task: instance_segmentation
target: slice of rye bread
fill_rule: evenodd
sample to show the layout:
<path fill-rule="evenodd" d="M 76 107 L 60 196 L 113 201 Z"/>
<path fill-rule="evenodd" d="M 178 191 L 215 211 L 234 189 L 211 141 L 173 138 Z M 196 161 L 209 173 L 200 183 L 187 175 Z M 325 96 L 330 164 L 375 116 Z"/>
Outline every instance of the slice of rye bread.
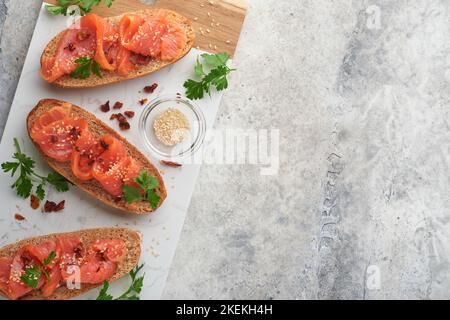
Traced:
<path fill-rule="evenodd" d="M 187 40 L 186 46 L 179 57 L 172 61 L 151 60 L 148 64 L 143 66 L 136 70 L 132 71 L 125 77 L 123 77 L 114 72 L 102 70 L 102 79 L 92 74 L 88 79 L 76 79 L 66 75 L 58 79 L 53 83 L 58 86 L 65 88 L 87 88 L 110 84 L 132 79 L 148 75 L 157 71 L 176 62 L 185 56 L 190 51 L 194 44 L 195 40 L 195 31 L 191 21 L 185 17 L 173 11 L 159 8 L 154 8 L 140 11 L 132 12 L 145 17 L 151 17 L 156 15 L 163 10 L 163 11 L 167 12 L 167 19 L 176 23 L 186 32 Z M 55 54 L 59 43 L 65 31 L 63 31 L 53 38 L 44 50 L 41 59 L 41 66 L 43 57 L 53 57 Z M 123 15 L 113 17 L 105 18 L 108 21 L 116 25 L 118 25 Z"/>
<path fill-rule="evenodd" d="M 113 276 L 107 281 L 112 282 L 125 276 L 138 264 L 141 252 L 141 237 L 139 233 L 133 230 L 125 228 L 98 228 L 65 233 L 59 233 L 25 239 L 6 246 L 0 249 L 0 257 L 14 257 L 17 251 L 24 246 L 32 244 L 37 245 L 52 240 L 56 240 L 58 236 L 79 236 L 82 240 L 84 245 L 88 246 L 98 239 L 115 239 L 119 238 L 125 241 L 126 249 L 126 256 L 123 262 L 119 263 L 117 270 Z M 63 300 L 78 296 L 92 289 L 103 285 L 102 284 L 82 284 L 80 289 L 70 290 L 65 285 L 58 287 L 50 297 L 43 297 L 39 290 L 34 291 L 20 299 L 25 300 Z M 0 295 L 7 297 L 0 292 Z"/>
<path fill-rule="evenodd" d="M 90 131 L 93 133 L 94 137 L 98 139 L 107 134 L 111 135 L 122 142 L 125 146 L 130 157 L 139 162 L 148 173 L 158 179 L 159 185 L 155 192 L 161 197 L 158 207 L 159 208 L 162 204 L 167 196 L 167 192 L 161 175 L 156 167 L 135 147 L 110 127 L 89 112 L 79 107 L 63 101 L 51 99 L 45 99 L 40 101 L 34 109 L 28 114 L 27 123 L 28 132 L 31 139 L 31 131 L 36 120 L 45 112 L 56 106 L 69 106 L 71 110 L 71 117 L 76 117 L 85 119 L 88 123 Z M 140 201 L 130 204 L 127 203 L 125 199 L 118 199 L 105 191 L 101 184 L 94 179 L 86 181 L 79 180 L 73 173 L 71 167 L 70 162 L 65 163 L 59 162 L 45 155 L 38 144 L 34 143 L 37 148 L 50 167 L 80 188 L 99 200 L 108 205 L 128 213 L 141 214 L 147 214 L 155 211 L 147 201 Z"/>

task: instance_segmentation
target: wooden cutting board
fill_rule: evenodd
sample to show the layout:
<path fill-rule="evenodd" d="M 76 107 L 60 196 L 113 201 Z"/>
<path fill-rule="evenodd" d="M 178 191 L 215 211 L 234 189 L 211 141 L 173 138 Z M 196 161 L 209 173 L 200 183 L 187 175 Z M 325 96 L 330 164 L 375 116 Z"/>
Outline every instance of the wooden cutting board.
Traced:
<path fill-rule="evenodd" d="M 155 6 L 171 9 L 189 18 L 193 21 L 197 36 L 196 47 L 209 52 L 228 52 L 232 57 L 236 49 L 243 24 L 246 13 L 246 5 L 245 0 L 155 0 Z M 115 0 L 113 5 L 110 9 L 103 5 L 96 7 L 91 11 L 103 16 L 113 16 L 132 11 L 140 10 L 150 7 L 137 0 Z M 46 2 L 56 4 L 57 0 L 46 0 Z"/>

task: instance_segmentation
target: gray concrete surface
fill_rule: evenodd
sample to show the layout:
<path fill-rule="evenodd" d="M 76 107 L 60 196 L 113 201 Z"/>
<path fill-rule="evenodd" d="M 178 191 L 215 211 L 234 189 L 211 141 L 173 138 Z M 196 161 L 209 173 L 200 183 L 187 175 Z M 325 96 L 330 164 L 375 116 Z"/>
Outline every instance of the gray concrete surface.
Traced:
<path fill-rule="evenodd" d="M 203 166 L 163 298 L 362 299 L 450 299 L 450 181 L 448 173 L 450 165 L 449 115 L 450 83 L 450 2 L 443 0 L 412 1 L 362 0 L 324 1 L 248 0 L 249 11 L 235 61 L 239 71 L 231 77 L 231 86 L 225 96 L 217 122 L 217 128 L 277 128 L 281 130 L 279 175 L 271 177 L 260 176 L 259 168 L 252 166 Z M 20 0 L 0 0 L 0 22 L 1 38 L 0 73 L 1 125 L 6 119 L 37 15 L 38 1 Z"/>

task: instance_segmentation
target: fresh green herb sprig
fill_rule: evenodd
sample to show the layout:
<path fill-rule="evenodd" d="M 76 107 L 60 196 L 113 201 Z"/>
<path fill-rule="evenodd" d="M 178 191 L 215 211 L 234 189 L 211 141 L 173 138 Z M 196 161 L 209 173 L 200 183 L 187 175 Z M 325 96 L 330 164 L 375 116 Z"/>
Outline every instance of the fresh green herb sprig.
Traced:
<path fill-rule="evenodd" d="M 41 277 L 41 273 L 36 266 L 28 268 L 25 269 L 25 273 L 21 277 L 22 282 L 27 286 L 32 288 L 36 288 L 38 285 L 39 281 Z"/>
<path fill-rule="evenodd" d="M 102 289 L 100 291 L 98 296 L 95 300 L 140 300 L 140 293 L 142 289 L 144 278 L 145 275 L 140 277 L 136 277 L 144 265 L 138 266 L 132 270 L 129 274 L 131 278 L 132 282 L 128 290 L 117 298 L 115 298 L 107 292 L 109 288 L 109 281 L 104 281 Z"/>
<path fill-rule="evenodd" d="M 101 0 L 58 0 L 58 5 L 46 5 L 45 7 L 47 11 L 52 15 L 65 15 L 63 16 L 71 15 L 75 15 L 77 12 L 77 10 L 68 10 L 72 6 L 78 6 L 79 10 L 79 14 L 83 16 L 90 12 L 93 6 L 98 6 L 101 2 Z M 114 0 L 105 0 L 106 7 L 111 7 Z"/>
<path fill-rule="evenodd" d="M 144 200 L 150 203 L 150 204 L 153 209 L 156 209 L 160 201 L 160 197 L 156 194 L 155 189 L 160 185 L 157 179 L 149 174 L 146 170 L 141 170 L 138 177 L 134 178 L 134 182 L 136 182 L 140 187 L 136 187 L 131 185 L 124 185 L 122 188 L 125 200 L 130 204 L 135 202 Z"/>
<path fill-rule="evenodd" d="M 79 66 L 69 75 L 73 78 L 80 79 L 86 79 L 90 77 L 91 73 L 91 72 L 97 76 L 97 77 L 102 78 L 102 74 L 100 69 L 100 65 L 92 58 L 86 57 L 80 57 L 75 60 L 75 63 Z"/>
<path fill-rule="evenodd" d="M 38 184 L 35 191 L 37 197 L 42 201 L 45 197 L 45 191 L 44 187 L 48 184 L 55 188 L 59 192 L 63 192 L 68 191 L 70 182 L 62 176 L 55 172 L 50 173 L 45 177 L 34 172 L 35 166 L 35 161 L 22 152 L 17 138 L 14 138 L 14 143 L 16 151 L 13 156 L 14 161 L 1 163 L 1 166 L 4 172 L 7 173 L 11 172 L 11 177 L 15 176 L 16 172 L 20 172 L 18 178 L 11 187 L 16 190 L 18 196 L 24 198 L 28 198 L 31 194 L 35 182 Z"/>
<path fill-rule="evenodd" d="M 26 268 L 25 272 L 21 277 L 21 279 L 28 287 L 35 288 L 38 286 L 39 281 L 42 276 L 43 273 L 48 281 L 51 279 L 48 273 L 44 268 L 44 267 L 49 265 L 53 260 L 56 256 L 55 252 L 51 251 L 49 255 L 46 259 L 45 258 L 41 267 L 40 265 L 27 268 Z"/>
<path fill-rule="evenodd" d="M 202 77 L 202 81 L 197 81 L 190 79 L 185 82 L 184 86 L 186 89 L 186 96 L 190 99 L 194 100 L 203 98 L 205 92 L 211 95 L 211 88 L 215 87 L 218 92 L 228 88 L 228 82 L 227 75 L 237 69 L 232 69 L 227 66 L 227 63 L 231 57 L 226 53 L 220 53 L 218 54 L 202 54 L 201 57 L 203 58 L 205 65 L 212 69 L 206 74 L 204 65 L 198 59 L 194 70 L 197 77 Z"/>

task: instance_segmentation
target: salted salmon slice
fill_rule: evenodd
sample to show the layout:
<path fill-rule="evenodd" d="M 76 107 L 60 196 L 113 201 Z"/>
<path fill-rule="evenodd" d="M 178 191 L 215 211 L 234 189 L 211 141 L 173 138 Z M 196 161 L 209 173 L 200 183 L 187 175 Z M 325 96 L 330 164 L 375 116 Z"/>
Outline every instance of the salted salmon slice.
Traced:
<path fill-rule="evenodd" d="M 54 241 L 50 241 L 37 245 L 30 245 L 24 248 L 26 251 L 40 262 L 42 266 L 42 268 L 46 270 L 46 273 L 41 276 L 44 280 L 44 283 L 41 289 L 44 297 L 48 297 L 55 291 L 59 284 L 61 280 L 61 273 L 59 267 L 59 262 L 61 255 L 61 249 L 59 245 Z M 52 252 L 56 255 L 49 261 L 44 261 L 49 258 Z"/>
<path fill-rule="evenodd" d="M 66 103 L 65 105 L 54 107 L 41 115 L 36 121 L 31 131 L 32 133 L 33 134 L 42 130 L 48 125 L 52 123 L 57 121 L 62 120 L 70 116 L 70 112 L 71 110 L 70 105 Z"/>
<path fill-rule="evenodd" d="M 122 41 L 122 45 L 129 50 L 135 53 L 142 55 L 160 59 L 166 61 L 172 61 L 178 57 L 187 44 L 187 37 L 184 31 L 176 24 L 167 20 L 162 13 L 156 17 L 146 20 L 140 24 L 138 28 L 129 41 Z"/>
<path fill-rule="evenodd" d="M 13 259 L 8 257 L 0 257 L 0 290 L 3 294 L 7 295 L 8 291 L 7 292 L 8 287 L 9 279 L 11 268 L 11 266 Z"/>
<path fill-rule="evenodd" d="M 140 15 L 134 14 L 125 14 L 121 19 L 119 26 L 120 39 L 122 46 L 126 48 L 132 44 L 130 43 L 134 36 L 138 31 L 140 27 L 145 21 Z"/>
<path fill-rule="evenodd" d="M 52 252 L 56 255 L 46 266 L 47 268 L 51 268 L 57 264 L 61 255 L 60 247 L 54 241 L 50 241 L 37 245 L 29 245 L 25 247 L 26 252 L 36 259 L 40 264 L 44 264 L 45 260 L 50 256 Z"/>
<path fill-rule="evenodd" d="M 23 248 L 17 252 L 12 261 L 8 286 L 8 297 L 15 300 L 25 295 L 35 289 L 39 289 L 44 285 L 45 279 L 42 277 L 39 278 L 37 287 L 33 288 L 26 285 L 21 279 L 25 273 L 25 269 L 36 265 L 38 263 L 32 259 L 34 258 L 28 253 L 27 248 Z"/>
<path fill-rule="evenodd" d="M 105 171 L 115 163 L 126 156 L 127 154 L 126 148 L 122 142 L 110 135 L 104 135 L 100 140 L 100 144 L 105 151 L 97 158 L 97 162 L 99 167 L 105 169 Z"/>
<path fill-rule="evenodd" d="M 92 172 L 94 177 L 102 186 L 107 192 L 116 197 L 120 197 L 123 193 L 122 190 L 123 182 L 130 159 L 126 157 L 115 162 L 105 170 L 100 169 L 98 165 L 94 165 Z"/>
<path fill-rule="evenodd" d="M 60 268 L 61 272 L 61 276 L 63 280 L 67 280 L 72 277 L 75 271 L 81 264 L 85 251 L 81 238 L 73 236 L 74 237 L 59 237 L 57 240 L 59 246 L 61 250 Z"/>
<path fill-rule="evenodd" d="M 90 284 L 96 284 L 101 283 L 111 278 L 117 269 L 117 265 L 115 262 L 107 260 L 103 260 L 100 255 L 88 255 L 80 268 L 80 279 L 81 283 Z"/>
<path fill-rule="evenodd" d="M 48 156 L 60 162 L 66 162 L 71 160 L 73 149 L 76 142 L 82 131 L 88 129 L 88 124 L 84 119 L 70 118 L 66 118 L 64 119 L 53 122 L 42 129 L 42 130 L 32 133 L 32 139 L 40 146 L 42 151 Z"/>
<path fill-rule="evenodd" d="M 179 57 L 186 45 L 187 41 L 187 36 L 179 27 L 169 23 L 169 31 L 163 38 L 161 45 L 161 59 L 164 61 L 171 61 Z"/>
<path fill-rule="evenodd" d="M 116 197 L 119 197 L 123 195 L 122 187 L 126 181 L 130 181 L 139 174 L 141 167 L 138 163 L 129 157 L 128 157 L 127 152 L 123 143 L 109 135 L 105 135 L 101 140 L 101 144 L 106 146 L 105 151 L 97 159 L 92 169 L 92 175 L 102 186 L 107 192 Z"/>
<path fill-rule="evenodd" d="M 85 181 L 89 180 L 93 178 L 92 172 L 92 168 L 97 158 L 104 150 L 99 144 L 89 129 L 82 130 L 82 131 L 75 144 L 71 159 L 71 169 L 75 176 L 81 180 Z"/>
<path fill-rule="evenodd" d="M 50 83 L 55 81 L 62 76 L 70 73 L 75 70 L 77 66 L 75 60 L 80 57 L 93 57 L 96 50 L 97 44 L 97 21 L 89 15 L 83 17 L 72 26 L 65 31 L 59 43 L 54 56 L 50 58 L 42 58 L 41 75 Z"/>
<path fill-rule="evenodd" d="M 57 267 L 53 267 L 48 274 L 48 278 L 49 279 L 45 278 L 45 284 L 41 287 L 42 294 L 45 298 L 51 296 L 58 287 L 62 279 L 61 270 Z"/>
<path fill-rule="evenodd" d="M 125 257 L 126 249 L 124 241 L 120 239 L 99 239 L 94 242 L 91 247 L 91 251 L 92 250 L 97 253 L 101 253 L 107 260 L 114 262 L 119 262 L 123 261 Z"/>

